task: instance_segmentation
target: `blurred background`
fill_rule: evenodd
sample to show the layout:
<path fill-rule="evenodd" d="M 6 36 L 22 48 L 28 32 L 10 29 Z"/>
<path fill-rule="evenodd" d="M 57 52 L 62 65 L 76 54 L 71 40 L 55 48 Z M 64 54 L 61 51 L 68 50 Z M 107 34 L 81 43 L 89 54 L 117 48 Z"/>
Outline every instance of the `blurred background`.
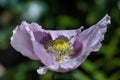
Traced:
<path fill-rule="evenodd" d="M 75 70 L 68 73 L 54 73 L 54 79 L 51 80 L 120 80 L 120 49 L 119 51 L 120 45 L 120 0 L 0 0 L 0 80 L 50 80 L 53 75 L 53 72 L 49 71 L 44 75 L 38 75 L 36 71 L 41 65 L 41 63 L 36 61 L 31 60 L 26 57 L 22 56 L 20 53 L 15 51 L 10 45 L 10 38 L 12 34 L 12 30 L 23 21 L 26 21 L 30 23 L 32 22 L 36 22 L 41 25 L 46 29 L 58 30 L 59 29 L 76 29 L 80 27 L 81 26 L 85 26 L 83 27 L 87 28 L 96 23 L 102 18 L 104 17 L 106 13 L 110 15 L 111 17 L 111 23 L 112 24 L 108 25 L 108 30 L 105 36 L 105 40 L 102 43 L 103 45 L 99 52 L 93 52 L 78 69 Z"/>

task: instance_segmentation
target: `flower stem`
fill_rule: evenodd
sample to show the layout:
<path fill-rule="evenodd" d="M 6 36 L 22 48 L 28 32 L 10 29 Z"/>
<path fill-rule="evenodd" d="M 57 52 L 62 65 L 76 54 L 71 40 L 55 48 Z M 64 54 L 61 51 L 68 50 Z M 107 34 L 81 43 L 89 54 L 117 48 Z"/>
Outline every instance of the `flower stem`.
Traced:
<path fill-rule="evenodd" d="M 51 79 L 49 80 L 55 80 L 55 72 L 53 72 L 51 76 Z"/>

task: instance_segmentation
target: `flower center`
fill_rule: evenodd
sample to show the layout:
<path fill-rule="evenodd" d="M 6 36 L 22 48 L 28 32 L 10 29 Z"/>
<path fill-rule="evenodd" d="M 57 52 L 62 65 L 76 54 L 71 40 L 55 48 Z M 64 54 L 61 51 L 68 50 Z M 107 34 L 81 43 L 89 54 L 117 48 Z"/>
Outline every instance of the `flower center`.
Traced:
<path fill-rule="evenodd" d="M 53 46 L 52 46 L 54 50 L 60 52 L 61 54 L 65 54 L 69 48 L 69 43 L 63 40 L 57 40 L 53 42 Z"/>
<path fill-rule="evenodd" d="M 52 52 L 56 57 L 56 61 L 60 63 L 61 62 L 68 60 L 71 54 L 73 54 L 73 47 L 72 46 L 68 41 L 60 39 L 57 39 L 53 41 L 51 45 L 48 46 L 48 51 Z"/>

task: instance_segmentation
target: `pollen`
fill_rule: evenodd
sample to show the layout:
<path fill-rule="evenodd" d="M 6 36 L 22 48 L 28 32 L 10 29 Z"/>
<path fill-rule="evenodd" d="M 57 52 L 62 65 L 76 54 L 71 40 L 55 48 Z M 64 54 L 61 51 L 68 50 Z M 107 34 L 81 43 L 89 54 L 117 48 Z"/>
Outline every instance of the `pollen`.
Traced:
<path fill-rule="evenodd" d="M 56 39 L 56 41 L 55 39 L 49 47 L 48 46 L 48 51 L 52 52 L 56 57 L 56 61 L 58 62 L 62 62 L 67 60 L 68 58 L 69 60 L 69 57 L 72 53 L 73 55 L 73 47 L 72 46 L 68 41 L 60 39 Z"/>
<path fill-rule="evenodd" d="M 61 54 L 65 54 L 69 48 L 69 43 L 63 40 L 57 40 L 55 41 L 54 41 L 53 45 L 53 49 L 57 51 L 63 53 Z"/>

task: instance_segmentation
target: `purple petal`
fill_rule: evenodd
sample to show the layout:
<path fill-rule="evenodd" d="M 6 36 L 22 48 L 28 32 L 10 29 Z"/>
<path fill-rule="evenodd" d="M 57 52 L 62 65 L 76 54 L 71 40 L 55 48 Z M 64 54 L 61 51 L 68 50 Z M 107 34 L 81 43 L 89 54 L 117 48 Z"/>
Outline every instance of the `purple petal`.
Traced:
<path fill-rule="evenodd" d="M 48 69 L 53 71 L 60 72 L 66 72 L 76 69 L 87 57 L 87 55 L 83 55 L 79 58 L 75 58 L 68 61 L 62 63 L 49 66 L 47 66 L 41 67 L 37 70 L 38 74 L 45 74 Z"/>
<path fill-rule="evenodd" d="M 52 65 L 56 63 L 55 60 L 55 56 L 53 54 L 49 53 L 47 53 L 43 45 L 40 44 L 35 41 L 32 41 L 34 51 L 36 55 L 41 61 L 43 64 L 47 66 Z"/>
<path fill-rule="evenodd" d="M 40 67 L 37 71 L 38 74 L 45 74 L 46 73 L 48 69 L 45 67 L 47 66 L 43 67 Z"/>
<path fill-rule="evenodd" d="M 101 45 L 100 41 L 101 42 L 104 38 L 104 35 L 106 31 L 107 27 L 107 24 L 110 24 L 110 17 L 107 15 L 102 19 L 95 25 L 94 25 L 91 27 L 81 32 L 76 39 L 74 46 L 79 45 L 79 43 L 82 43 L 83 47 L 82 54 L 83 52 L 83 54 L 87 52 L 87 55 L 89 55 L 91 51 L 98 51 L 100 49 Z"/>
<path fill-rule="evenodd" d="M 50 34 L 43 31 L 44 32 L 40 31 L 36 31 L 34 32 L 33 33 L 36 41 L 37 41 L 43 45 L 44 45 L 45 48 L 47 48 L 48 42 L 52 41 L 52 38 Z"/>
<path fill-rule="evenodd" d="M 48 65 L 52 65 L 55 64 L 55 56 L 52 54 L 51 53 L 47 53 L 47 50 L 45 48 L 43 44 L 40 43 L 39 40 L 41 40 L 43 38 L 44 35 L 39 34 L 40 36 L 38 36 L 36 35 L 36 32 L 42 33 L 42 31 L 45 31 L 43 29 L 42 30 L 38 28 L 38 26 L 34 26 L 34 28 L 37 27 L 38 28 L 38 30 L 37 29 L 32 30 L 32 28 L 31 28 L 32 26 L 26 23 L 25 27 L 26 31 L 29 33 L 31 40 L 33 48 L 35 55 L 38 57 L 39 60 L 40 60 L 43 64 L 48 66 Z M 40 36 L 42 36 L 40 37 Z M 45 35 L 46 36 L 46 35 Z M 41 37 L 42 37 L 42 38 Z"/>
<path fill-rule="evenodd" d="M 53 40 L 52 39 L 50 34 L 45 31 L 47 30 L 42 29 L 42 27 L 36 23 L 31 23 L 29 27 L 27 28 L 31 28 L 29 29 L 33 31 L 33 35 L 34 35 L 36 41 L 40 42 L 41 44 L 46 45 L 46 44 L 49 40 Z M 26 26 L 27 26 L 27 25 L 26 24 Z M 29 30 L 28 29 L 28 31 L 29 31 Z"/>
<path fill-rule="evenodd" d="M 39 40 L 42 40 L 40 39 L 44 40 L 43 37 L 45 36 L 40 34 L 40 36 L 36 35 L 36 32 L 41 33 L 43 31 L 44 31 L 39 25 L 35 23 L 29 24 L 24 21 L 20 26 L 16 27 L 16 28 L 13 32 L 13 36 L 11 38 L 11 45 L 18 51 L 22 53 L 20 54 L 24 54 L 23 55 L 35 60 L 39 60 L 45 65 L 51 65 L 55 64 L 55 56 L 53 54 L 49 53 L 46 52 L 44 45 L 39 42 Z"/>
<path fill-rule="evenodd" d="M 69 39 L 70 39 L 75 36 L 79 33 L 80 33 L 83 28 L 82 26 L 81 28 L 80 28 L 76 30 L 55 30 L 57 31 L 53 30 L 55 31 L 51 30 L 48 30 L 48 31 L 51 35 L 53 40 L 54 40 L 60 36 L 62 35 L 68 38 Z"/>
<path fill-rule="evenodd" d="M 42 29 L 42 28 L 39 24 L 32 22 L 34 23 L 31 23 L 29 27 L 30 27 L 30 28 L 33 32 L 38 31 L 44 31 L 44 29 Z"/>
<path fill-rule="evenodd" d="M 13 34 L 11 38 L 11 42 L 10 42 L 13 48 L 14 48 L 18 51 L 22 53 L 21 54 L 32 59 L 37 60 L 38 60 L 38 59 L 34 53 L 33 48 L 30 37 L 26 30 L 25 29 L 25 25 L 23 24 L 24 22 L 19 26 L 18 26 L 13 30 Z"/>

